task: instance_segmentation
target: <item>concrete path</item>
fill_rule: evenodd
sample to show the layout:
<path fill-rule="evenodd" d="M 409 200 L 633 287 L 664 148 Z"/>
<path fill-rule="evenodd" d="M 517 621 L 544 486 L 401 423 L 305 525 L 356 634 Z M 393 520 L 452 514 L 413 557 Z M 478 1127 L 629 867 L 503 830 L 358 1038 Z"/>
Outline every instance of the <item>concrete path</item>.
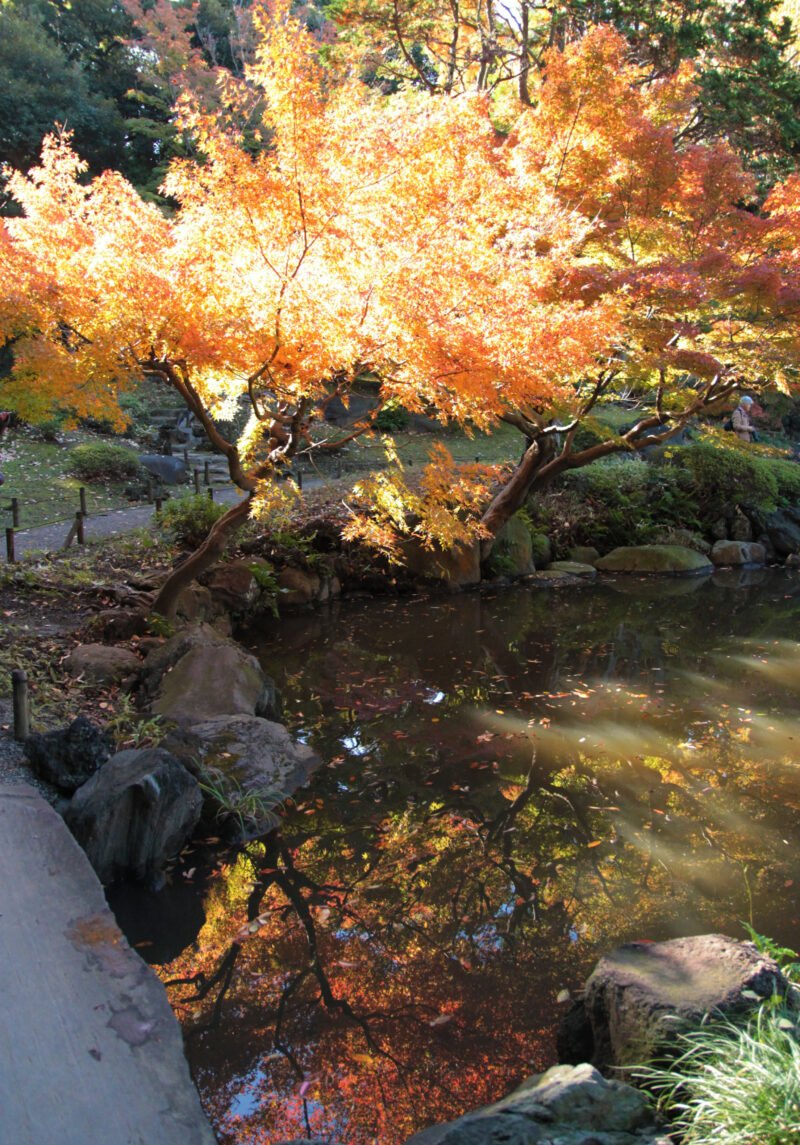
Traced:
<path fill-rule="evenodd" d="M 215 1145 L 215 1137 L 204 1116 L 183 1055 L 181 1034 L 161 983 L 126 942 L 106 904 L 102 889 L 86 858 L 56 812 L 28 785 L 0 787 L 0 1128 L 0 1145 Z"/>
<path fill-rule="evenodd" d="M 149 504 L 87 515 L 84 521 L 84 532 L 86 540 L 101 539 L 152 526 L 155 514 L 154 506 Z M 17 559 L 33 552 L 52 552 L 62 549 L 71 527 L 71 520 L 24 530 L 15 530 L 14 539 L 15 554 Z M 233 505 L 244 495 L 236 488 L 230 485 L 223 488 L 214 488 L 214 500 L 220 504 Z M 3 547 L 3 558 L 6 555 Z"/>

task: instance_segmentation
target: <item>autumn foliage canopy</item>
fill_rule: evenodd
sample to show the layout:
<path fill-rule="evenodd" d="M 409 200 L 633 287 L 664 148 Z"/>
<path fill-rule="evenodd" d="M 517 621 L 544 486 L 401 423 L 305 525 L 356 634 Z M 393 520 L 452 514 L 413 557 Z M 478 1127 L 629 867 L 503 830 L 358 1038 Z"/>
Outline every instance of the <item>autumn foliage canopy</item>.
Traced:
<path fill-rule="evenodd" d="M 797 345 L 796 241 L 800 227 L 800 180 L 791 178 L 758 207 L 751 180 L 726 144 L 689 144 L 681 138 L 696 99 L 690 65 L 655 83 L 628 61 L 626 42 L 609 27 L 594 28 L 565 52 L 551 51 L 530 107 L 504 100 L 505 131 L 497 129 L 498 104 L 486 91 L 452 95 L 404 90 L 388 98 L 320 61 L 314 40 L 280 7 L 259 17 L 260 48 L 247 82 L 263 99 L 262 150 L 253 156 L 231 128 L 230 105 L 207 112 L 188 96 L 182 107 L 183 124 L 198 140 L 203 159 L 175 161 L 163 187 L 175 207 L 167 216 L 112 171 L 87 184 L 66 136 L 47 140 L 39 169 L 9 179 L 22 216 L 6 220 L 0 232 L 0 330 L 13 344 L 15 367 L 4 398 L 33 420 L 63 408 L 73 414 L 115 415 L 117 397 L 129 380 L 148 374 L 180 394 L 228 458 L 232 478 L 249 496 L 220 534 L 244 518 L 276 470 L 310 442 L 308 432 L 334 392 L 343 397 L 365 370 L 380 379 L 380 399 L 483 430 L 505 419 L 524 434 L 524 456 L 500 490 L 485 495 L 480 528 L 489 539 L 534 489 L 562 470 L 636 445 L 645 431 L 669 434 L 737 388 L 793 383 Z M 651 413 L 627 434 L 579 451 L 572 446 L 577 425 L 619 388 L 653 393 Z M 252 415 L 240 441 L 223 441 L 212 422 L 245 395 Z M 458 517 L 452 514 L 424 539 L 446 545 L 458 541 Z M 269 434 L 279 411 L 287 433 Z"/>

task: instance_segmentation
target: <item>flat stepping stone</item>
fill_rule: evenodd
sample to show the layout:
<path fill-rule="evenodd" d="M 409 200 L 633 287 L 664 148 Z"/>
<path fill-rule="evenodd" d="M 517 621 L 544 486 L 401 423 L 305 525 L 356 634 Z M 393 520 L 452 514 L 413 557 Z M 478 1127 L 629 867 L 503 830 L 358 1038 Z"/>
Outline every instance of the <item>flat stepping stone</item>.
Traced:
<path fill-rule="evenodd" d="M 593 580 L 597 575 L 597 569 L 592 565 L 586 563 L 573 560 L 553 561 L 545 571 L 554 571 Z"/>
<path fill-rule="evenodd" d="M 161 983 L 126 941 L 107 906 L 100 882 L 59 816 L 32 787 L 22 784 L 0 789 L 0 1031 L 0 1058 L 3 1064 L 1 1140 L 24 1145 L 135 1145 L 215 1145 L 215 1137 L 204 1115 L 183 1054 L 181 1033 Z"/>

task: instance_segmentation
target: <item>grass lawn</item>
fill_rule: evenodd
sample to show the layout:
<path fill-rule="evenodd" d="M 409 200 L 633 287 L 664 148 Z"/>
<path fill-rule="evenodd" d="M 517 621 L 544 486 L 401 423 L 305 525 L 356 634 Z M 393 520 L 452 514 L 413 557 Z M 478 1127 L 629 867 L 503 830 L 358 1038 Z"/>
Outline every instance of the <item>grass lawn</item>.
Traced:
<path fill-rule="evenodd" d="M 513 427 L 502 425 L 491 434 L 476 434 L 470 438 L 461 430 L 445 430 L 438 432 L 411 430 L 395 431 L 389 434 L 374 433 L 349 444 L 342 456 L 344 472 L 376 470 L 386 465 L 386 448 L 390 438 L 402 463 L 408 467 L 428 463 L 431 447 L 437 442 L 442 442 L 457 462 L 473 462 L 477 459 L 486 463 L 519 459 L 524 443 L 523 435 Z"/>
<path fill-rule="evenodd" d="M 25 529 L 72 519 L 79 508 L 79 488 L 83 485 L 86 489 L 87 508 L 89 513 L 125 506 L 129 502 L 122 496 L 121 488 L 102 484 L 88 484 L 67 472 L 70 451 L 77 444 L 96 439 L 86 432 L 62 433 L 59 444 L 36 440 L 25 432 L 12 430 L 6 434 L 0 445 L 0 469 L 6 481 L 0 489 L 0 519 L 4 528 L 12 524 L 10 501 L 15 496 L 19 503 L 19 529 Z"/>

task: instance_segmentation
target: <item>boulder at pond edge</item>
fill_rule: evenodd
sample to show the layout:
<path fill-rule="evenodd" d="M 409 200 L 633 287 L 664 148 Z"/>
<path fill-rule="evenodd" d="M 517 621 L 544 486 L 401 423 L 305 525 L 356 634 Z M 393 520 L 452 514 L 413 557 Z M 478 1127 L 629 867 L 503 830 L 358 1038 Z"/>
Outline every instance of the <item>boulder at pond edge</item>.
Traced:
<path fill-rule="evenodd" d="M 689 1027 L 699 1025 L 708 1014 L 751 1009 L 755 1001 L 786 992 L 787 983 L 774 960 L 758 952 L 753 943 L 737 941 L 722 935 L 714 934 L 674 939 L 660 943 L 636 942 L 625 945 L 600 959 L 581 996 L 562 1020 L 557 1043 L 559 1060 L 569 1063 L 589 1061 L 602 1070 L 612 1070 L 614 1076 L 620 1076 L 620 1068 L 646 1065 L 654 1056 L 675 1056 L 680 1052 L 678 1036 Z"/>
<path fill-rule="evenodd" d="M 118 752 L 76 792 L 65 813 L 65 822 L 86 853 L 100 880 L 105 883 L 129 877 L 141 879 L 160 870 L 168 860 L 178 853 L 193 833 L 202 809 L 202 796 L 197 782 L 177 759 L 161 748 Z"/>
<path fill-rule="evenodd" d="M 658 1128 L 647 1095 L 618 1080 L 608 1080 L 588 1063 L 576 1066 L 554 1066 L 543 1074 L 529 1079 L 508 1097 L 494 1104 L 477 1110 L 453 1122 L 424 1130 L 407 1140 L 406 1145 L 671 1145 L 668 1136 Z"/>
<path fill-rule="evenodd" d="M 619 547 L 595 562 L 595 567 L 602 571 L 623 573 L 685 575 L 695 575 L 712 572 L 713 568 L 711 561 L 697 551 L 679 545 L 645 545 Z"/>
<path fill-rule="evenodd" d="M 218 717 L 204 721 L 168 737 L 164 744 L 204 783 L 207 798 L 232 820 L 239 819 L 239 833 L 255 836 L 274 825 L 269 811 L 298 788 L 321 763 L 320 757 L 310 748 L 293 740 L 284 726 L 259 717 L 236 715 Z"/>

